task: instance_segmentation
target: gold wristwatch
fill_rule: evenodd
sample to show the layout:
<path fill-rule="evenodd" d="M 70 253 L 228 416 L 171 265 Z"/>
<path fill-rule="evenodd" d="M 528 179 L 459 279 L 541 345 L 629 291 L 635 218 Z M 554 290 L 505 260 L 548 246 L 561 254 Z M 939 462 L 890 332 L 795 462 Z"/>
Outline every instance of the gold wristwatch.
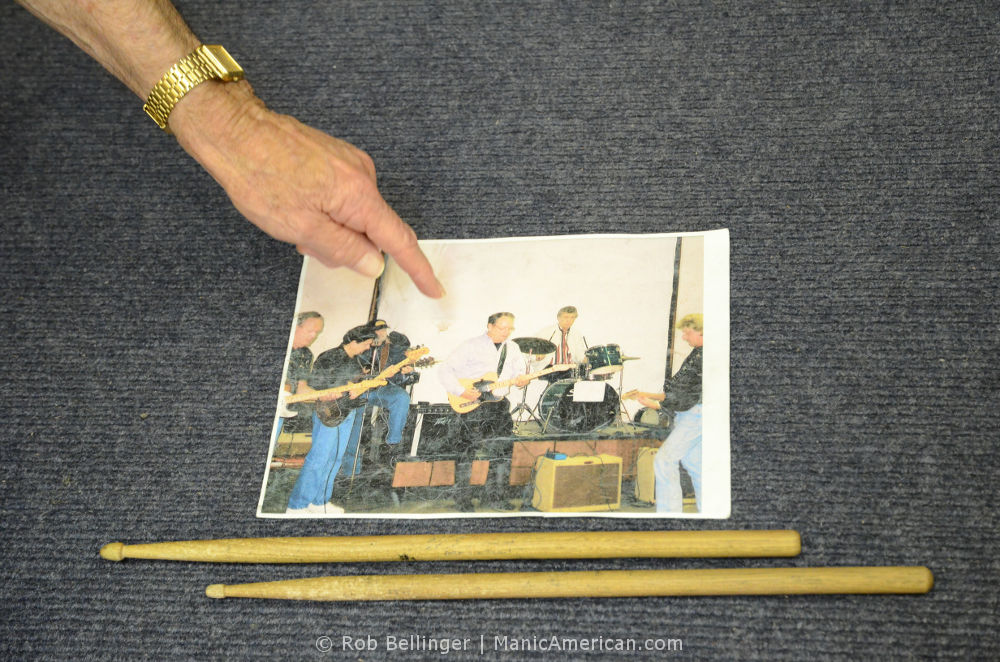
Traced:
<path fill-rule="evenodd" d="M 221 45 L 203 45 L 175 64 L 157 83 L 149 94 L 142 109 L 165 131 L 170 132 L 167 123 L 170 114 L 180 99 L 192 89 L 206 80 L 215 79 L 227 82 L 240 81 L 244 76 L 244 71 Z"/>

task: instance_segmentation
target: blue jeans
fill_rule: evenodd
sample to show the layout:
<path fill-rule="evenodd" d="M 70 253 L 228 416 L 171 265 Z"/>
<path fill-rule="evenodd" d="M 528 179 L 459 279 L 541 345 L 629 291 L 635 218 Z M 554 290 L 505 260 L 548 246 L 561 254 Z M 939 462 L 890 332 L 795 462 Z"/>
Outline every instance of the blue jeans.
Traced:
<path fill-rule="evenodd" d="M 399 444 L 409 411 L 410 398 L 407 392 L 398 385 L 390 383 L 371 391 L 368 396 L 369 405 L 379 406 L 387 410 L 389 415 L 388 430 L 385 443 L 392 445 Z M 359 414 L 354 424 L 349 445 L 344 457 L 341 470 L 343 474 L 349 476 L 353 468 L 355 476 L 361 472 L 361 461 L 357 456 L 359 449 L 363 420 L 363 415 Z"/>
<path fill-rule="evenodd" d="M 311 448 L 307 455 L 302 469 L 291 492 L 288 504 L 288 508 L 304 508 L 311 504 L 324 505 L 328 502 L 332 494 L 334 481 L 344 456 L 355 420 L 359 415 L 360 409 L 353 409 L 340 424 L 333 428 L 323 425 L 314 412 Z"/>
<path fill-rule="evenodd" d="M 701 512 L 702 416 L 702 405 L 698 404 L 690 409 L 676 414 L 672 430 L 658 451 L 654 459 L 656 512 L 683 512 L 683 498 L 680 480 L 680 464 L 682 464 L 691 478 L 694 489 L 698 511 Z"/>

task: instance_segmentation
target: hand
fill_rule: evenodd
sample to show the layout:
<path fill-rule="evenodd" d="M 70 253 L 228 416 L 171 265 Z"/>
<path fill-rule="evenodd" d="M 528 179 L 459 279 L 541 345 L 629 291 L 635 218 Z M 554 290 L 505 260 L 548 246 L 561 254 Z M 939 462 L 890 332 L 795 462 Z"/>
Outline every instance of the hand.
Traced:
<path fill-rule="evenodd" d="M 266 109 L 245 80 L 237 83 L 203 82 L 186 94 L 173 109 L 167 124 L 182 146 L 220 183 L 240 212 L 272 237 L 295 244 L 301 253 L 315 258 L 328 267 L 348 266 L 367 276 L 377 277 L 385 266 L 380 250 L 392 256 L 425 295 L 436 298 L 445 292 L 417 243 L 413 230 L 400 219 L 378 193 L 372 158 L 352 145 Z M 19 0 L 28 10 L 71 39 L 143 99 L 166 71 L 200 44 L 169 0 L 122 0 L 49 2 L 41 0 Z"/>
<path fill-rule="evenodd" d="M 414 368 L 411 366 L 405 366 L 399 371 L 403 374 L 408 374 L 414 372 Z"/>
<path fill-rule="evenodd" d="M 516 387 L 522 388 L 526 386 L 531 380 L 524 375 L 519 375 L 521 376 L 516 377 L 513 382 Z"/>
<path fill-rule="evenodd" d="M 656 410 L 660 410 L 660 404 L 656 401 L 643 396 L 639 396 L 635 399 L 637 399 L 639 403 L 648 408 Z"/>
<path fill-rule="evenodd" d="M 378 277 L 385 265 L 380 251 L 385 251 L 409 274 L 420 291 L 431 297 L 441 297 L 445 292 L 417 243 L 414 231 L 399 218 L 378 192 L 374 164 L 366 153 L 349 144 L 298 122 L 294 118 L 269 111 L 245 82 L 231 84 L 208 82 L 193 89 L 176 107 L 169 122 L 180 143 L 221 184 L 238 210 L 249 220 L 275 238 L 295 244 L 298 250 L 329 267 L 347 266 L 367 276 Z"/>
<path fill-rule="evenodd" d="M 473 401 L 477 400 L 481 397 L 482 393 L 475 389 L 466 389 L 462 394 L 462 398 L 469 401 Z"/>

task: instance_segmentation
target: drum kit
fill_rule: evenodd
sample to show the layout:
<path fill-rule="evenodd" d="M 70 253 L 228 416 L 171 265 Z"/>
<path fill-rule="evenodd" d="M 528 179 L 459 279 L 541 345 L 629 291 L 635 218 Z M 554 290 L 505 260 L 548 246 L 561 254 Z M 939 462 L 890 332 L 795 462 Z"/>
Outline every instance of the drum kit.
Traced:
<path fill-rule="evenodd" d="M 512 412 L 518 427 L 533 418 L 541 427 L 541 432 L 586 433 L 606 427 L 616 422 L 623 423 L 620 394 L 625 361 L 638 360 L 641 357 L 624 356 L 618 344 L 606 344 L 587 348 L 585 361 L 571 369 L 546 375 L 543 379 L 549 382 L 534 409 L 526 405 L 527 389 L 523 391 L 521 402 Z M 542 338 L 524 337 L 512 339 L 525 356 L 529 366 L 550 363 L 556 349 L 556 344 Z M 617 388 L 611 384 L 617 374 Z"/>

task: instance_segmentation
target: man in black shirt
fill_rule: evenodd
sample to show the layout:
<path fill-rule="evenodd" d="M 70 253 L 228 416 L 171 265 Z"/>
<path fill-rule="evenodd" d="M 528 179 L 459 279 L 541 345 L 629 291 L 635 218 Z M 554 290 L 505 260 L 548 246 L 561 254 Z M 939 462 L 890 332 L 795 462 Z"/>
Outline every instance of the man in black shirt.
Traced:
<path fill-rule="evenodd" d="M 368 395 L 368 403 L 388 411 L 388 427 L 385 443 L 395 447 L 400 443 L 409 412 L 410 398 L 405 387 L 418 381 L 420 376 L 409 364 L 387 380 L 389 384 L 373 389 Z M 370 348 L 357 357 L 368 375 L 374 377 L 384 370 L 405 360 L 411 342 L 404 334 L 391 330 L 385 320 L 377 319 L 371 325 L 376 336 Z M 364 417 L 359 415 L 355 421 L 352 437 L 341 467 L 341 473 L 348 475 L 361 473 L 361 461 L 358 455 Z"/>
<path fill-rule="evenodd" d="M 702 394 L 703 315 L 693 314 L 684 317 L 677 324 L 677 329 L 682 330 L 682 338 L 694 348 L 676 373 L 664 381 L 664 397 L 659 401 L 641 396 L 637 399 L 645 406 L 655 409 L 676 412 L 670 433 L 661 446 L 654 459 L 656 512 L 683 512 L 683 503 L 679 468 L 681 463 L 691 478 L 694 487 L 698 511 L 701 511 Z"/>
<path fill-rule="evenodd" d="M 307 380 L 311 371 L 314 356 L 309 347 L 322 332 L 324 325 L 324 320 L 318 312 L 308 311 L 298 315 L 292 341 L 292 348 L 285 377 L 284 389 L 286 393 L 295 394 L 309 390 Z M 284 428 L 296 433 L 308 430 L 311 407 L 307 402 L 287 406 L 288 412 L 279 419 L 278 436 Z"/>
<path fill-rule="evenodd" d="M 311 448 L 290 495 L 287 512 L 294 514 L 339 514 L 344 512 L 341 507 L 329 503 L 335 479 L 347 447 L 355 417 L 365 403 L 364 388 L 335 396 L 328 396 L 317 403 L 317 407 L 339 408 L 340 414 L 334 424 L 329 417 L 326 424 L 314 411 Z M 370 347 L 375 334 L 368 325 L 351 328 L 346 334 L 340 346 L 322 353 L 315 361 L 307 382 L 309 389 L 320 390 L 341 386 L 357 380 L 362 370 L 357 358 Z"/>

